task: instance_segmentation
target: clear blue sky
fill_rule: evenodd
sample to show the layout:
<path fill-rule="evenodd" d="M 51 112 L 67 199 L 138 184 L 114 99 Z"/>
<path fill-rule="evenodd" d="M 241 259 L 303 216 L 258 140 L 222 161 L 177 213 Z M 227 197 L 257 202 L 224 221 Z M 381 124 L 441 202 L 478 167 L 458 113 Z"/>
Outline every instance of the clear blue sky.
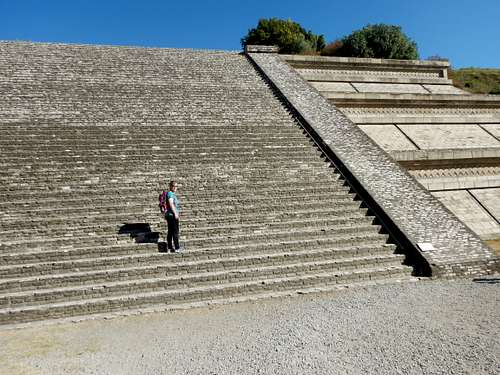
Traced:
<path fill-rule="evenodd" d="M 475 66 L 500 68 L 500 0 L 417 0 L 413 1 L 397 0 L 342 0 L 280 0 L 276 1 L 216 0 L 179 1 L 161 0 L 0 0 L 0 40 L 20 40 L 74 43 L 149 46 L 162 47 L 240 50 L 240 40 L 250 28 L 255 27 L 259 18 L 275 17 L 294 20 L 315 33 L 324 35 L 327 41 L 337 39 L 369 23 L 384 23 L 400 25 L 405 33 L 418 43 L 421 59 L 436 54 L 449 58 L 455 67 Z"/>

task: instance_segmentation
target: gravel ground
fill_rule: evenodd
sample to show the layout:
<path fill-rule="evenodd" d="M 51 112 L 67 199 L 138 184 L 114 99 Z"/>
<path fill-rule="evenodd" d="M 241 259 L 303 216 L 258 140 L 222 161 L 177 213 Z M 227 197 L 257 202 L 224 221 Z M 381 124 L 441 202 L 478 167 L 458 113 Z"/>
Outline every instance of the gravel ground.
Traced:
<path fill-rule="evenodd" d="M 39 325 L 21 329 L 0 331 L 0 374 L 277 374 L 500 374 L 500 326 L 499 322 L 500 278 L 490 278 L 488 282 L 456 281 L 435 281 L 375 286 L 332 293 L 171 312 L 150 314 L 107 320 L 102 319 L 53 325 Z"/>

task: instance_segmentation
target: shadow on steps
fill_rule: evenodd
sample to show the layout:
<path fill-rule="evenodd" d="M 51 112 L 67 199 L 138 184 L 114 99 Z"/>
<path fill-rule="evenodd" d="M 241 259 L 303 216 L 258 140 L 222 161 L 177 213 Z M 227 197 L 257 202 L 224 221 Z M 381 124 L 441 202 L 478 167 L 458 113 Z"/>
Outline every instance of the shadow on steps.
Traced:
<path fill-rule="evenodd" d="M 158 243 L 158 252 L 167 252 L 167 246 L 165 242 L 160 242 L 160 232 L 153 232 L 149 223 L 125 223 L 118 229 L 118 234 L 129 234 L 131 238 L 135 240 L 136 243 Z"/>

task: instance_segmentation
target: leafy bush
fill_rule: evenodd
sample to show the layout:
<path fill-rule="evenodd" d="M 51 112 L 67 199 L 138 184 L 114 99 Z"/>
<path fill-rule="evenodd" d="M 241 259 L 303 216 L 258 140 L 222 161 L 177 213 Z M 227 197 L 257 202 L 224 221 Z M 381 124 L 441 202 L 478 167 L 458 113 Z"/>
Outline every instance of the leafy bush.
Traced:
<path fill-rule="evenodd" d="M 338 40 L 337 40 L 330 43 L 321 51 L 321 55 L 328 56 L 336 56 L 339 49 L 342 48 L 343 44 L 342 41 Z"/>
<path fill-rule="evenodd" d="M 325 43 L 323 35 L 314 35 L 311 31 L 307 31 L 297 23 L 290 20 L 283 20 L 275 18 L 269 19 L 260 19 L 256 28 L 250 29 L 247 35 L 240 40 L 243 47 L 247 45 L 274 45 L 279 47 L 279 52 L 289 54 L 311 54 L 316 53 L 325 47 Z"/>
<path fill-rule="evenodd" d="M 419 59 L 416 43 L 407 37 L 402 31 L 400 26 L 380 24 L 368 25 L 333 43 L 341 46 L 333 49 L 332 55 L 325 51 L 321 54 L 329 55 L 352 57 L 378 58 L 395 59 Z"/>

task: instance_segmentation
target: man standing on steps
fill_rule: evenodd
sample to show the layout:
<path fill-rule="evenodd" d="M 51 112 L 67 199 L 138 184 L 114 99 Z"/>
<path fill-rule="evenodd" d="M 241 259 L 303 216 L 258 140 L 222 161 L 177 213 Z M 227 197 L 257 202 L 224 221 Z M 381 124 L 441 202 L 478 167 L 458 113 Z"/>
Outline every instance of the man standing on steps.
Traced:
<path fill-rule="evenodd" d="M 169 190 L 163 198 L 165 203 L 162 209 L 162 199 L 160 199 L 160 207 L 164 213 L 167 221 L 168 230 L 167 237 L 167 246 L 169 251 L 182 252 L 183 248 L 180 247 L 179 242 L 179 219 L 181 210 L 179 201 L 176 195 L 177 187 L 177 182 L 172 180 L 169 184 Z M 164 191 L 161 195 L 165 195 Z"/>

